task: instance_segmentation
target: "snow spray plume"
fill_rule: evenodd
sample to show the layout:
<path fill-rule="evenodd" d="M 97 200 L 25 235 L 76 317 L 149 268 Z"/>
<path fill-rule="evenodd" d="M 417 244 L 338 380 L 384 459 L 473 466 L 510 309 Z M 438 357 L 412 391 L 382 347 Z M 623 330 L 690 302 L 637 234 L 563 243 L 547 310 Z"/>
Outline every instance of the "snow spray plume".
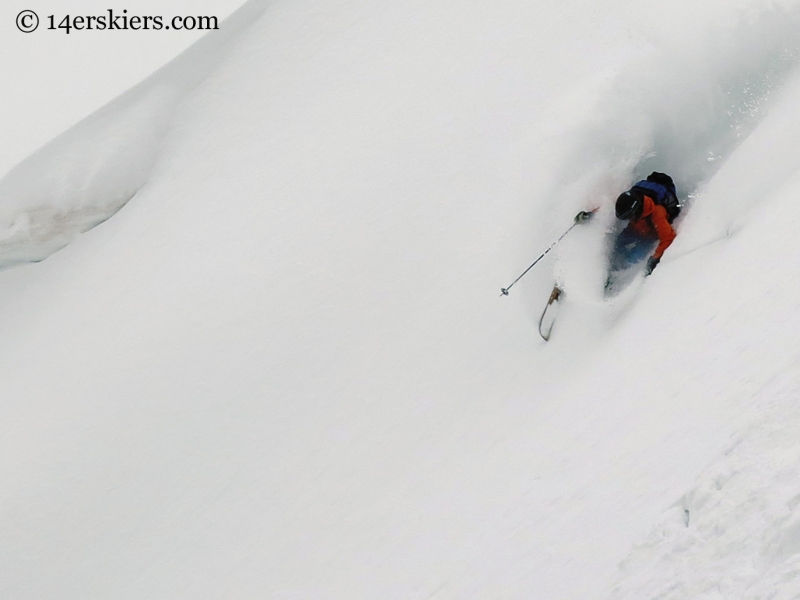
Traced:
<path fill-rule="evenodd" d="M 800 67 L 800 2 L 790 7 L 770 6 L 703 27 L 692 42 L 666 36 L 650 39 L 649 47 L 610 80 L 590 116 L 574 133 L 569 151 L 549 193 L 561 206 L 556 216 L 580 209 L 590 197 L 595 202 L 609 201 L 623 189 L 653 171 L 666 172 L 673 176 L 682 200 L 702 188 L 767 115 L 778 93 Z"/>
<path fill-rule="evenodd" d="M 685 204 L 682 220 L 692 215 L 694 199 L 710 184 L 717 172 L 762 123 L 800 69 L 800 1 L 791 6 L 771 5 L 740 14 L 733 14 L 713 24 L 698 24 L 698 35 L 673 39 L 667 31 L 662 35 L 649 35 L 643 50 L 600 88 L 596 104 L 583 122 L 577 123 L 573 132 L 565 137 L 562 166 L 555 169 L 549 186 L 540 193 L 554 199 L 550 213 L 555 223 L 589 204 L 609 207 L 619 193 L 653 171 L 666 172 L 674 178 L 680 198 Z M 554 268 L 566 289 L 585 286 L 587 271 L 586 256 L 603 256 L 605 239 L 598 235 L 566 250 L 560 246 Z M 551 219 L 540 219 L 548 234 L 552 234 Z M 730 211 L 736 208 L 727 204 L 719 210 Z M 611 214 L 607 214 L 606 227 L 612 224 Z"/>

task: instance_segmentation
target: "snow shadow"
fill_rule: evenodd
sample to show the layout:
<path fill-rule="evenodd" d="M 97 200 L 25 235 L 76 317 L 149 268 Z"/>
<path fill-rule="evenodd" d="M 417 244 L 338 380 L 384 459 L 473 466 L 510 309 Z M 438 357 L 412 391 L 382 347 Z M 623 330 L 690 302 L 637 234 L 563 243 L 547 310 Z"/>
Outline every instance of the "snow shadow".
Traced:
<path fill-rule="evenodd" d="M 40 261 L 71 242 L 77 235 L 90 229 L 114 215 L 146 184 L 159 157 L 162 143 L 170 131 L 174 117 L 184 100 L 214 72 L 235 46 L 235 42 L 266 9 L 266 0 L 250 0 L 224 22 L 220 30 L 211 32 L 165 66 L 118 98 L 66 131 L 15 167 L 0 180 L 0 269 L 20 263 Z"/>

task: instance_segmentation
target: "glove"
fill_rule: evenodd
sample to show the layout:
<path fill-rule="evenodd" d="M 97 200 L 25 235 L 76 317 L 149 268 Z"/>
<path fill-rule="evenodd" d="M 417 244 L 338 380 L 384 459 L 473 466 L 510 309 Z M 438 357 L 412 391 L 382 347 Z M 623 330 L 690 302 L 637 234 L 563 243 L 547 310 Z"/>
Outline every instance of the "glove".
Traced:
<path fill-rule="evenodd" d="M 660 258 L 650 257 L 647 262 L 645 270 L 645 276 L 649 276 L 657 266 L 660 262 Z"/>
<path fill-rule="evenodd" d="M 593 212 L 581 211 L 575 216 L 574 220 L 576 224 L 582 224 L 586 223 L 590 221 L 594 214 Z"/>

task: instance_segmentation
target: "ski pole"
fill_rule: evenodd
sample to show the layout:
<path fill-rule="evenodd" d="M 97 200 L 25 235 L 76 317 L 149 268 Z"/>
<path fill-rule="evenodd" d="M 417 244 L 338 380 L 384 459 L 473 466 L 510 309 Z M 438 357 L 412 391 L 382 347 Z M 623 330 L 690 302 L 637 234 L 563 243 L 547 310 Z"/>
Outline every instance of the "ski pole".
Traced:
<path fill-rule="evenodd" d="M 513 285 L 517 282 L 554 248 L 578 223 L 577 220 L 555 241 L 519 276 L 511 284 L 504 288 L 501 288 L 501 296 L 505 296 L 509 295 L 509 291 Z"/>

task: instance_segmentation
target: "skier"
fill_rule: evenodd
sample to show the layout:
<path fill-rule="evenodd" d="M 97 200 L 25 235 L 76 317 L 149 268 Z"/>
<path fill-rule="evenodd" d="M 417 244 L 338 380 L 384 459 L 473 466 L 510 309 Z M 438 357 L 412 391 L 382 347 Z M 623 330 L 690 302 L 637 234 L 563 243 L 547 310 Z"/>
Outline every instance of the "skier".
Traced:
<path fill-rule="evenodd" d="M 641 261 L 650 253 L 645 269 L 645 275 L 649 276 L 658 265 L 665 251 L 672 244 L 677 234 L 671 224 L 680 211 L 674 184 L 671 177 L 662 173 L 653 172 L 647 179 L 637 183 L 629 190 L 621 194 L 616 200 L 615 213 L 617 218 L 628 222 L 627 226 L 616 236 L 611 253 L 610 268 L 611 273 L 625 270 Z M 576 223 L 586 223 L 594 213 L 581 211 L 575 218 Z"/>
<path fill-rule="evenodd" d="M 672 243 L 677 235 L 672 225 L 675 218 L 679 215 L 681 208 L 672 178 L 666 174 L 654 172 L 644 180 L 638 182 L 630 189 L 618 197 L 615 206 L 616 218 L 628 222 L 621 231 L 610 240 L 611 249 L 608 273 L 603 294 L 607 298 L 615 295 L 635 278 L 640 270 L 633 268 L 648 256 L 644 275 L 649 276 L 659 263 L 663 254 Z M 549 340 L 563 295 L 562 287 L 556 282 L 539 321 L 539 333 L 545 341 Z M 501 288 L 501 295 L 508 296 L 510 288 L 550 252 L 576 225 L 589 222 L 598 209 L 582 211 L 575 216 L 573 224 L 554 242 L 515 280 L 507 288 Z"/>

